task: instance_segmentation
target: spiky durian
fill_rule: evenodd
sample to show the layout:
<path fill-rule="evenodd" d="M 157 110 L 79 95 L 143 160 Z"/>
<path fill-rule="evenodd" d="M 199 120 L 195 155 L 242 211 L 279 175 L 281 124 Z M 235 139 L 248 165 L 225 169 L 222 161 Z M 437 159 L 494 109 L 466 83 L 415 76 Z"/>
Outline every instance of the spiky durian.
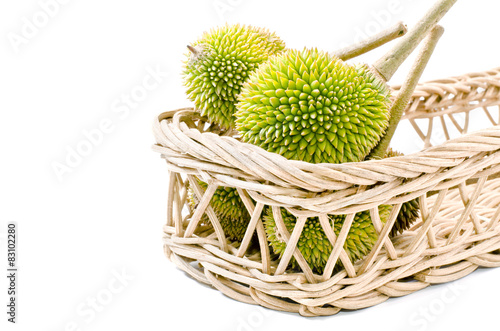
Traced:
<path fill-rule="evenodd" d="M 211 199 L 210 204 L 217 216 L 226 237 L 232 241 L 241 242 L 243 238 L 251 218 L 244 204 L 235 188 L 227 187 L 219 187 L 215 192 Z M 188 202 L 193 210 L 199 202 L 191 187 L 188 187 Z M 206 213 L 202 215 L 202 224 L 210 224 L 210 221 Z M 206 190 L 207 184 L 200 180 L 198 182 L 202 188 Z"/>
<path fill-rule="evenodd" d="M 307 219 L 297 244 L 299 250 L 313 271 L 317 273 L 322 273 L 333 248 L 324 231 L 317 217 Z M 369 253 L 377 239 L 378 235 L 372 223 L 369 211 L 364 211 L 356 214 L 345 242 L 344 247 L 349 257 L 352 262 L 359 260 Z M 267 208 L 263 217 L 266 234 L 273 251 L 281 256 L 284 252 L 286 248 L 286 244 L 281 237 L 277 233 L 277 228 L 271 208 Z M 297 218 L 283 208 L 280 208 L 281 215 L 287 229 L 291 234 L 296 223 Z M 333 225 L 335 235 L 339 234 L 346 217 L 345 215 L 329 215 L 330 224 Z M 382 205 L 378 207 L 381 221 L 385 223 L 388 218 L 392 206 L 388 205 Z M 297 269 L 298 265 L 293 256 L 290 262 L 292 268 Z"/>
<path fill-rule="evenodd" d="M 256 27 L 240 25 L 236 24 L 219 27 L 205 33 L 199 40 L 188 46 L 191 53 L 185 63 L 184 72 L 184 83 L 187 88 L 187 94 L 190 100 L 194 101 L 196 108 L 200 110 L 202 115 L 206 115 L 210 121 L 216 123 L 225 128 L 234 127 L 234 120 L 235 104 L 242 85 L 249 75 L 263 62 L 267 60 L 269 56 L 279 53 L 285 48 L 284 42 L 274 34 L 265 29 Z"/>
<path fill-rule="evenodd" d="M 305 49 L 301 51 L 289 50 L 272 57 L 254 72 L 245 83 L 238 99 L 236 118 L 236 126 L 244 141 L 257 145 L 269 151 L 278 153 L 289 159 L 301 160 L 313 163 L 336 163 L 361 161 L 378 142 L 388 126 L 389 116 L 389 88 L 364 65 L 353 66 L 327 53 L 313 49 Z"/>
<path fill-rule="evenodd" d="M 403 204 L 399 213 L 396 221 L 389 235 L 391 237 L 395 236 L 410 228 L 410 227 L 415 221 L 419 216 L 419 204 L 418 199 L 414 199 L 403 203 Z"/>
<path fill-rule="evenodd" d="M 420 208 L 418 198 L 411 200 L 406 202 L 402 205 L 396 221 L 389 235 L 393 237 L 401 233 L 409 228 L 415 221 L 419 216 L 419 212 Z M 402 153 L 389 148 L 384 158 L 388 158 L 405 155 Z"/>

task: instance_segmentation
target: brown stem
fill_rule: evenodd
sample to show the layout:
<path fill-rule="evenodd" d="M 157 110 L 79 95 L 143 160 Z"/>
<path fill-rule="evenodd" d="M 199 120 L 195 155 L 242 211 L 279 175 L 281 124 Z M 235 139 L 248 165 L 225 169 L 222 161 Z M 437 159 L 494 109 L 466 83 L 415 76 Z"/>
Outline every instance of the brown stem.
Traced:
<path fill-rule="evenodd" d="M 398 42 L 392 49 L 372 65 L 386 81 L 389 81 L 399 67 L 417 46 L 420 42 L 437 23 L 455 3 L 458 0 L 438 0 L 413 28 L 402 38 Z"/>
<path fill-rule="evenodd" d="M 438 25 L 437 24 L 431 31 L 428 37 L 403 84 L 390 110 L 390 115 L 389 126 L 385 134 L 377 146 L 372 151 L 369 156 L 369 159 L 380 159 L 384 157 L 389 146 L 391 140 L 406 107 L 423 72 L 433 52 L 438 41 L 444 32 L 444 28 Z"/>
<path fill-rule="evenodd" d="M 358 56 L 368 52 L 386 43 L 402 36 L 406 34 L 407 30 L 406 26 L 400 21 L 394 25 L 356 44 L 350 45 L 335 52 L 333 54 L 342 60 L 346 61 L 347 60 Z"/>

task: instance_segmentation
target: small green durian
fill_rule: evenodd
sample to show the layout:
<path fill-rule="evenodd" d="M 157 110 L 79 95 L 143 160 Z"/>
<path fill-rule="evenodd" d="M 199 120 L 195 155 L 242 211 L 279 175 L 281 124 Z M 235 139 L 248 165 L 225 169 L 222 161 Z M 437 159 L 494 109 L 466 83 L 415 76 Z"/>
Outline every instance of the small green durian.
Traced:
<path fill-rule="evenodd" d="M 241 242 L 248 226 L 251 217 L 247 210 L 236 189 L 229 187 L 219 187 L 215 192 L 210 202 L 210 204 L 218 218 L 225 235 L 229 240 L 234 241 Z M 188 203 L 193 210 L 199 202 L 190 186 L 188 189 Z M 201 222 L 204 224 L 211 224 L 207 214 L 203 214 Z M 198 182 L 202 188 L 206 190 L 207 184 L 204 182 L 200 180 Z"/>
<path fill-rule="evenodd" d="M 320 274 L 323 272 L 331 252 L 333 248 L 324 231 L 317 217 L 313 217 L 307 219 L 297 244 L 299 250 L 313 271 Z M 377 240 L 378 235 L 372 223 L 369 211 L 364 211 L 356 214 L 345 242 L 344 247 L 351 261 L 354 262 L 362 258 L 368 254 Z M 286 244 L 281 237 L 276 235 L 277 229 L 273 214 L 271 208 L 267 208 L 263 217 L 266 234 L 273 251 L 281 256 L 284 252 L 286 248 Z M 294 227 L 297 219 L 285 209 L 281 208 L 281 215 L 288 231 L 292 233 Z M 346 217 L 345 215 L 329 215 L 330 224 L 334 226 L 334 233 L 338 236 Z M 379 212 L 381 221 L 385 223 L 389 216 L 392 206 L 388 205 L 380 205 Z M 290 261 L 291 266 L 294 270 L 299 267 L 294 257 Z M 337 266 L 342 265 L 339 260 Z"/>
<path fill-rule="evenodd" d="M 380 140 L 388 126 L 389 120 L 389 88 L 364 65 L 351 65 L 330 54 L 314 49 L 305 49 L 301 51 L 290 50 L 271 57 L 254 72 L 245 83 L 238 98 L 236 117 L 236 127 L 241 134 L 243 141 L 257 145 L 268 151 L 277 153 L 289 159 L 306 161 L 313 163 L 336 163 L 361 161 Z"/>
<path fill-rule="evenodd" d="M 205 33 L 200 39 L 188 46 L 190 53 L 184 68 L 184 83 L 187 88 L 187 96 L 194 102 L 197 109 L 212 122 L 218 124 L 225 129 L 234 127 L 234 114 L 237 97 L 244 82 L 257 67 L 271 56 L 284 50 L 286 44 L 273 33 L 263 28 L 241 25 L 227 25 L 219 27 Z"/>
<path fill-rule="evenodd" d="M 415 221 L 419 217 L 419 213 L 420 209 L 418 198 L 411 200 L 404 203 L 403 204 L 397 217 L 397 219 L 389 235 L 391 237 L 395 236 L 410 228 L 410 227 Z M 390 147 L 383 158 L 388 158 L 405 155 L 403 153 L 393 150 Z"/>

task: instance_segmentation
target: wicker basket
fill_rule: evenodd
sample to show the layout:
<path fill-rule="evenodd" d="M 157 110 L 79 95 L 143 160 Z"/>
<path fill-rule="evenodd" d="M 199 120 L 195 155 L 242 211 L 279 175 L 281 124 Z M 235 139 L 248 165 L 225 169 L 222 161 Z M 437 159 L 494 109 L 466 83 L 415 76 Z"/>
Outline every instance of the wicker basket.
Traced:
<path fill-rule="evenodd" d="M 500 171 L 500 127 L 491 112 L 500 110 L 500 68 L 489 71 L 429 82 L 418 86 L 403 117 L 410 122 L 426 146 L 421 152 L 396 158 L 343 164 L 313 164 L 289 160 L 255 146 L 238 141 L 233 132 L 225 132 L 208 123 L 190 108 L 162 113 L 154 124 L 154 133 L 157 143 L 153 148 L 166 160 L 169 176 L 167 211 L 167 221 L 164 227 L 164 247 L 166 255 L 180 268 L 199 281 L 213 286 L 228 296 L 240 301 L 308 316 L 331 315 L 343 309 L 358 309 L 378 304 L 391 297 L 403 296 L 433 284 L 447 282 L 461 278 L 480 267 L 500 267 L 500 181 L 494 174 Z M 252 218 L 242 244 L 230 243 L 225 237 L 216 215 L 209 204 L 211 197 L 218 186 L 236 187 Z M 333 247 L 328 263 L 323 274 L 314 274 L 296 247 L 306 217 L 318 217 Z M 378 240 L 369 255 L 352 265 L 343 248 L 354 214 L 369 209 L 375 228 L 379 233 Z M 273 259 L 270 253 L 261 217 L 262 208 L 273 208 L 280 234 L 287 243 L 287 248 L 281 259 Z M 393 238 L 388 236 L 401 204 L 417 197 L 420 201 L 421 215 L 412 228 Z M 470 112 L 473 116 L 486 115 L 494 126 L 467 135 Z M 292 233 L 288 232 L 278 211 L 283 206 L 299 218 Z M 328 223 L 327 214 L 348 214 L 337 238 Z M 431 147 L 433 120 L 440 120 L 444 143 Z M 378 216 L 378 207 L 381 203 L 394 205 L 391 215 L 384 226 Z M 200 202 L 195 210 L 190 210 L 187 200 L 187 185 L 192 186 Z M 302 268 L 300 272 L 286 270 L 292 255 Z M 450 141 L 450 123 L 463 135 Z M 201 226 L 200 219 L 205 212 L 213 226 Z M 416 124 L 417 119 L 428 122 L 427 133 Z M 334 267 L 339 258 L 345 269 L 334 273 Z M 197 177 L 209 184 L 205 192 L 198 183 Z M 457 114 L 462 114 L 466 123 L 462 127 L 456 119 Z M 249 245 L 256 231 L 259 245 Z"/>

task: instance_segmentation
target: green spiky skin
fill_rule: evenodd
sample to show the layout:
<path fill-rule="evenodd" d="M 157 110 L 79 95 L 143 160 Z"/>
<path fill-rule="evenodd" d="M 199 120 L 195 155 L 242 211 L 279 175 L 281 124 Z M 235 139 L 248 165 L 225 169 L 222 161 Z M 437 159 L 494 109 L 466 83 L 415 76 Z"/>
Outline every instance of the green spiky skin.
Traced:
<path fill-rule="evenodd" d="M 414 199 L 403 203 L 403 204 L 399 213 L 396 221 L 389 235 L 391 237 L 395 236 L 410 228 L 411 226 L 416 220 L 419 216 L 419 206 L 418 199 Z"/>
<path fill-rule="evenodd" d="M 242 135 L 242 140 L 259 146 L 268 151 L 277 153 L 289 159 L 298 160 L 314 163 L 336 163 L 361 161 L 380 140 L 388 126 L 389 118 L 389 88 L 363 65 L 353 66 L 327 53 L 316 50 L 305 49 L 301 51 L 289 50 L 272 57 L 252 74 L 244 85 L 238 100 L 236 116 L 236 127 Z"/>
<path fill-rule="evenodd" d="M 420 208 L 418 198 L 411 200 L 404 203 L 403 204 L 399 213 L 396 221 L 389 235 L 391 237 L 395 236 L 410 228 L 419 216 L 419 212 Z M 387 158 L 404 155 L 403 153 L 392 150 L 390 147 L 383 158 Z"/>
<path fill-rule="evenodd" d="M 331 252 L 333 248 L 324 231 L 317 217 L 307 219 L 304 227 L 297 244 L 299 250 L 313 271 L 320 274 L 323 272 Z M 364 211 L 356 214 L 345 242 L 344 247 L 351 261 L 354 262 L 362 258 L 368 254 L 372 248 L 378 237 L 377 233 L 371 220 L 369 211 Z M 286 248 L 286 244 L 281 237 L 276 235 L 277 229 L 271 208 L 267 208 L 263 217 L 266 234 L 268 240 L 274 252 L 281 256 L 284 252 Z M 294 227 L 296 223 L 296 218 L 285 209 L 281 207 L 281 215 L 288 231 L 292 233 Z M 329 215 L 330 224 L 334 226 L 334 233 L 338 236 L 345 219 L 346 215 Z M 379 210 L 381 221 L 385 223 L 393 206 L 385 205 L 380 205 Z M 295 269 L 299 268 L 296 261 L 293 257 L 290 261 L 290 266 Z"/>
<path fill-rule="evenodd" d="M 217 216 L 226 237 L 232 241 L 241 242 L 243 238 L 251 218 L 244 204 L 235 188 L 225 187 L 219 187 L 215 192 L 210 202 L 210 204 Z M 194 194 L 191 187 L 188 188 L 188 202 L 193 209 L 199 201 Z M 207 214 L 203 214 L 202 219 L 202 224 L 210 224 Z M 201 187 L 206 190 L 207 184 L 202 181 L 198 181 Z"/>
<path fill-rule="evenodd" d="M 200 110 L 202 115 L 207 116 L 210 121 L 218 124 L 225 129 L 234 127 L 234 119 L 235 105 L 243 83 L 254 70 L 271 56 L 284 50 L 285 46 L 284 42 L 274 34 L 265 29 L 256 27 L 240 25 L 226 25 L 207 32 L 198 40 L 191 45 L 196 50 L 197 54 L 190 54 L 184 68 L 184 83 L 187 88 L 188 98 L 194 102 L 196 108 Z"/>

